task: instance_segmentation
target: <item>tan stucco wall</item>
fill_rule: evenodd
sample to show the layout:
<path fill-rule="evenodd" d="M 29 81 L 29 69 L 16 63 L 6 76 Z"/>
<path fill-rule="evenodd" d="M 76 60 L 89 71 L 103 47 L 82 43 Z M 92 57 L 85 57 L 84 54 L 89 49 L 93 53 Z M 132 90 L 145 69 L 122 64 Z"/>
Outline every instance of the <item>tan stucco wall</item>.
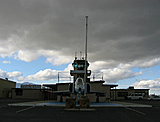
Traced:
<path fill-rule="evenodd" d="M 22 96 L 16 95 L 16 89 L 12 89 L 12 98 L 19 98 L 32 99 L 43 99 L 44 95 L 43 97 L 43 92 L 40 91 L 40 89 L 23 89 L 23 91 Z"/>
<path fill-rule="evenodd" d="M 106 98 L 110 98 L 110 86 L 105 86 L 101 84 L 103 83 L 91 83 L 91 91 L 101 91 L 106 93 L 106 97 L 105 95 Z"/>
<path fill-rule="evenodd" d="M 110 91 L 110 86 L 105 86 L 101 83 L 91 83 L 91 90 L 94 91 Z"/>
<path fill-rule="evenodd" d="M 62 84 L 57 86 L 57 91 L 60 91 L 69 90 L 69 84 Z"/>
<path fill-rule="evenodd" d="M 9 80 L 0 79 L 0 98 L 5 98 L 9 97 L 9 92 L 11 92 L 11 89 L 16 87 L 16 82 L 8 81 Z"/>

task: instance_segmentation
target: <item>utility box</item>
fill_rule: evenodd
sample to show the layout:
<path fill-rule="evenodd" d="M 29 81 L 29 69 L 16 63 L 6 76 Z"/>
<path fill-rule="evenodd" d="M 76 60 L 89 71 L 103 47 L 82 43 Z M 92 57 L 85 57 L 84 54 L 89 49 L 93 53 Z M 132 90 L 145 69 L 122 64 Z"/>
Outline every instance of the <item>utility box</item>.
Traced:
<path fill-rule="evenodd" d="M 76 108 L 76 99 L 74 98 L 67 98 L 66 101 L 66 108 Z"/>
<path fill-rule="evenodd" d="M 80 103 L 80 108 L 90 108 L 90 104 L 89 97 L 87 96 L 81 96 L 79 101 Z"/>

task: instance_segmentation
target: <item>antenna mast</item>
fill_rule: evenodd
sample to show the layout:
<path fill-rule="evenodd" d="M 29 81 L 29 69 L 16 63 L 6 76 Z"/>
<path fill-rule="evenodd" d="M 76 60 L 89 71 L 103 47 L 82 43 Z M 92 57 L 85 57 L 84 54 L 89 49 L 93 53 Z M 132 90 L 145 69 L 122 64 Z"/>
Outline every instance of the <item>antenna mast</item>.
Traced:
<path fill-rule="evenodd" d="M 87 62 L 87 40 L 88 28 L 88 16 L 84 16 L 86 17 L 86 38 L 85 51 L 85 59 Z"/>
<path fill-rule="evenodd" d="M 84 86 L 85 84 L 84 89 L 84 96 L 86 96 L 86 89 L 87 85 L 86 87 L 87 77 L 87 41 L 88 27 L 88 16 L 85 16 L 86 20 L 86 36 L 85 49 L 85 75 Z"/>

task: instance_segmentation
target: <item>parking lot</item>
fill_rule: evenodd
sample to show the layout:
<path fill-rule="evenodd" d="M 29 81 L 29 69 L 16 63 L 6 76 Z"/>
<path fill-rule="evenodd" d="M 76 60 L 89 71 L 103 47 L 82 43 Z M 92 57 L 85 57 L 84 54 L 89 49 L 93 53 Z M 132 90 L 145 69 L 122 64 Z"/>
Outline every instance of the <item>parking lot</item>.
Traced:
<path fill-rule="evenodd" d="M 9 100 L 0 99 L 0 120 L 1 122 L 12 121 L 52 121 L 61 122 L 66 121 L 75 122 L 86 122 L 84 121 L 91 122 L 89 121 L 96 122 L 96 121 L 103 122 L 115 121 L 130 122 L 140 122 L 138 121 L 144 122 L 142 121 L 149 122 L 159 122 L 160 118 L 159 114 L 160 110 L 160 101 L 124 101 L 126 102 L 130 102 L 143 104 L 152 105 L 152 107 L 146 108 L 140 108 L 113 107 L 109 107 L 95 108 L 95 111 L 67 111 L 66 112 L 65 107 L 57 107 L 45 106 L 41 107 L 35 106 L 7 106 L 8 103 L 24 102 L 28 100 L 19 100 L 7 99 Z"/>

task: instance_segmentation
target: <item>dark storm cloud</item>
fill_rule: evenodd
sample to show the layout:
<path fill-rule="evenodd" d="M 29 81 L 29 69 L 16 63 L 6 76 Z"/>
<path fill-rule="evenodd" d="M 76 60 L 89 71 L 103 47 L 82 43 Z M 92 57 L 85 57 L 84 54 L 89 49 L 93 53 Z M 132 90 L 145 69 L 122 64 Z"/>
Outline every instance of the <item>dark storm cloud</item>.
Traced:
<path fill-rule="evenodd" d="M 20 48 L 31 49 L 48 49 L 61 51 L 65 55 L 74 55 L 74 52 L 84 50 L 85 32 L 85 15 L 89 15 L 88 50 L 89 54 L 89 58 L 91 61 L 100 60 L 114 60 L 124 62 L 133 61 L 142 58 L 150 58 L 159 57 L 160 47 L 159 49 L 160 43 L 159 41 L 160 37 L 160 13 L 159 15 L 160 7 L 159 8 L 160 2 L 159 0 L 115 0 L 98 0 L 100 1 L 92 0 L 83 0 L 79 1 L 71 0 L 14 0 L 2 0 L 0 3 L 0 41 L 7 39 L 13 34 L 20 36 L 25 32 L 28 32 L 24 40 L 18 40 L 26 43 Z"/>

